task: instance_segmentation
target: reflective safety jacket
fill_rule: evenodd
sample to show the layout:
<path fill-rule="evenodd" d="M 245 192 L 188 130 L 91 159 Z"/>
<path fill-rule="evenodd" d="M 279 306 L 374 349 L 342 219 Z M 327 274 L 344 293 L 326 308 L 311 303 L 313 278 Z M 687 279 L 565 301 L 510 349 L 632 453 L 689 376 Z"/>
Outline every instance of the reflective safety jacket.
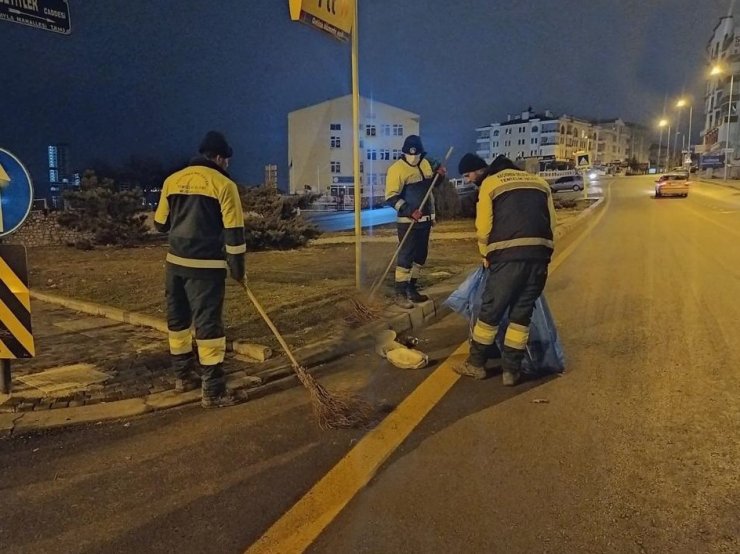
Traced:
<path fill-rule="evenodd" d="M 169 232 L 169 251 L 166 258 L 168 269 L 182 275 L 197 278 L 224 278 L 228 262 L 243 266 L 246 249 L 244 230 L 244 218 L 237 186 L 217 164 L 204 158 L 197 158 L 187 167 L 171 175 L 165 180 L 154 219 L 156 226 L 160 232 Z"/>
<path fill-rule="evenodd" d="M 404 159 L 399 159 L 390 166 L 387 173 L 385 197 L 386 203 L 397 211 L 397 223 L 409 223 L 413 221 L 410 216 L 415 210 L 419 208 L 426 193 L 432 185 L 434 173 L 432 167 L 428 160 L 422 159 L 418 166 L 412 166 Z M 425 223 L 428 227 L 435 218 L 434 196 L 430 195 L 422 211 L 422 217 L 417 224 Z"/>
<path fill-rule="evenodd" d="M 542 178 L 520 170 L 506 169 L 484 178 L 480 188 L 476 211 L 476 232 L 480 253 L 491 262 L 534 260 L 550 261 L 554 246 L 554 234 L 556 219 L 551 190 L 547 182 Z"/>

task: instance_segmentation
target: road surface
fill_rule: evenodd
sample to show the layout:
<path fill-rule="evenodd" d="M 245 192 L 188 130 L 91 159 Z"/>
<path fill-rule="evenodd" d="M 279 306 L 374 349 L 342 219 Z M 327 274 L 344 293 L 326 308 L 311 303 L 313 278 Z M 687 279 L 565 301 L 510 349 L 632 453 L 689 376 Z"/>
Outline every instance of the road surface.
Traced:
<path fill-rule="evenodd" d="M 498 552 L 640 553 L 644 552 L 733 553 L 740 551 L 740 343 L 737 329 L 740 322 L 740 190 L 697 184 L 687 199 L 653 199 L 651 177 L 613 179 L 606 208 L 580 235 L 561 240 L 546 291 L 565 346 L 568 370 L 562 377 L 541 379 L 510 389 L 501 386 L 498 375 L 484 381 L 458 380 L 449 365 L 464 356 L 465 322 L 451 315 L 424 331 L 420 347 L 430 353 L 432 367 L 419 371 L 395 370 L 369 350 L 338 361 L 321 374 L 327 386 L 353 388 L 391 413 L 372 431 L 320 432 L 313 425 L 303 389 L 298 388 L 229 409 L 203 411 L 197 407 L 83 428 L 0 441 L 0 552 L 245 552 L 258 552 L 371 553 Z"/>

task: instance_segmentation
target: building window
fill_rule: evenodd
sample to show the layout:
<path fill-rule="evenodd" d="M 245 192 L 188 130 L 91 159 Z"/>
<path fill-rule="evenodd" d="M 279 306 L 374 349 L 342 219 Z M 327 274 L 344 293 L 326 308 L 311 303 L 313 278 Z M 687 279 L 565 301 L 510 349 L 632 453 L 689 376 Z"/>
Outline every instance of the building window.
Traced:
<path fill-rule="evenodd" d="M 330 130 L 333 131 L 341 131 L 341 124 L 339 123 L 331 123 L 330 126 Z"/>
<path fill-rule="evenodd" d="M 535 125 L 534 127 L 533 125 L 531 130 L 533 133 L 537 133 L 539 131 L 538 126 Z"/>
<path fill-rule="evenodd" d="M 331 173 L 341 173 L 341 165 L 339 161 L 331 161 L 330 164 L 330 169 Z"/>
<path fill-rule="evenodd" d="M 375 137 L 376 135 L 376 126 L 373 124 L 368 124 L 370 125 L 366 125 L 366 136 L 371 137 Z"/>
<path fill-rule="evenodd" d="M 364 173 L 364 162 L 362 161 L 360 161 L 360 173 Z"/>
<path fill-rule="evenodd" d="M 499 136 L 499 131 L 498 129 L 493 132 L 493 136 Z"/>
<path fill-rule="evenodd" d="M 391 126 L 387 124 L 383 124 L 381 127 L 382 136 L 391 136 Z"/>
<path fill-rule="evenodd" d="M 339 136 L 331 136 L 330 143 L 330 147 L 334 149 L 342 147 L 341 146 L 341 140 Z"/>
<path fill-rule="evenodd" d="M 394 124 L 393 127 L 393 136 L 403 136 L 403 125 L 401 124 Z"/>
<path fill-rule="evenodd" d="M 376 160 L 377 158 L 377 150 L 373 149 L 368 149 L 367 152 L 367 159 L 370 160 Z"/>
<path fill-rule="evenodd" d="M 380 152 L 380 158 L 378 159 L 385 160 L 390 160 L 390 150 L 388 149 L 381 149 Z"/>
<path fill-rule="evenodd" d="M 393 160 L 397 160 L 402 158 L 402 153 L 400 149 L 393 149 L 392 154 L 392 158 Z"/>

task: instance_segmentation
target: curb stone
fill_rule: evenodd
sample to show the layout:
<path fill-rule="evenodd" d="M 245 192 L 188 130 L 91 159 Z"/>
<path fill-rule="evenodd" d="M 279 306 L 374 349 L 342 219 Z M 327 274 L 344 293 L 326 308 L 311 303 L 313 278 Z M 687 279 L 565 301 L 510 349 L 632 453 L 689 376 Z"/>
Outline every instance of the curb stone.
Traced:
<path fill-rule="evenodd" d="M 417 305 L 411 310 L 389 309 L 383 319 L 346 332 L 342 336 L 329 338 L 296 350 L 296 357 L 313 373 L 321 366 L 372 344 L 374 335 L 382 329 L 392 329 L 398 333 L 420 328 L 452 312 L 443 302 L 465 278 L 466 272 L 424 290 L 431 298 L 427 301 Z M 135 416 L 200 402 L 199 390 L 182 393 L 167 390 L 138 398 L 40 411 L 13 413 L 0 413 L 0 437 L 50 428 L 57 428 Z M 255 399 L 296 386 L 298 382 L 292 368 L 281 356 L 262 365 L 268 366 L 254 375 L 227 375 L 228 387 L 245 391 L 250 399 Z M 167 333 L 166 322 L 153 317 L 108 306 L 31 291 L 31 296 L 37 300 L 66 307 L 81 312 L 104 317 L 128 324 L 148 327 Z M 561 238 L 588 216 L 604 205 L 604 196 L 578 214 L 556 228 L 555 239 Z"/>

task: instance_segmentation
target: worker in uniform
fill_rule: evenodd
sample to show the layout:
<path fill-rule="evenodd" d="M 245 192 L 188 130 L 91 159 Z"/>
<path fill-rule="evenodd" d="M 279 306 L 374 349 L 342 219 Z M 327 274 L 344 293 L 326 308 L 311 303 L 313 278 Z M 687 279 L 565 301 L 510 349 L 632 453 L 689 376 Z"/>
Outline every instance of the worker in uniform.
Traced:
<path fill-rule="evenodd" d="M 427 158 L 420 137 L 416 135 L 410 135 L 405 138 L 402 148 L 402 157 L 390 166 L 387 173 L 385 197 L 386 203 L 397 211 L 397 229 L 399 241 L 404 237 L 410 225 L 414 224 L 410 234 L 398 254 L 395 272 L 395 291 L 394 302 L 399 306 L 406 309 L 413 308 L 414 304 L 428 300 L 427 296 L 420 293 L 418 289 L 418 280 L 427 258 L 430 233 L 435 217 L 434 196 L 430 195 L 425 205 L 421 206 L 422 200 L 431 186 L 436 172 L 444 177 L 445 169 L 441 165 L 435 168 Z"/>
<path fill-rule="evenodd" d="M 480 186 L 476 211 L 476 232 L 482 263 L 488 273 L 480 311 L 472 332 L 469 356 L 464 363 L 453 368 L 457 373 L 478 379 L 486 378 L 485 364 L 488 360 L 499 355 L 495 341 L 502 318 L 508 313 L 509 323 L 505 333 L 501 355 L 503 385 L 510 386 L 517 384 L 529 337 L 529 327 L 535 303 L 543 291 L 548 275 L 548 267 L 553 253 L 556 218 L 550 186 L 544 179 L 521 170 L 509 159 L 499 154 L 490 165 L 475 154 L 467 153 L 460 161 L 458 169 L 466 180 Z"/>
<path fill-rule="evenodd" d="M 174 173 L 165 180 L 154 220 L 159 232 L 169 232 L 169 249 L 166 259 L 166 293 L 169 345 L 176 381 L 176 390 L 182 392 L 202 387 L 202 407 L 208 408 L 234 405 L 240 400 L 236 395 L 226 389 L 223 368 L 226 342 L 222 315 L 227 271 L 238 283 L 245 283 L 245 254 L 244 217 L 237 186 L 226 171 L 233 152 L 222 133 L 211 131 L 204 136 L 199 148 L 200 156 L 193 159 L 187 167 Z M 191 331 L 192 323 L 195 328 L 195 337 L 201 376 L 197 376 Z"/>

